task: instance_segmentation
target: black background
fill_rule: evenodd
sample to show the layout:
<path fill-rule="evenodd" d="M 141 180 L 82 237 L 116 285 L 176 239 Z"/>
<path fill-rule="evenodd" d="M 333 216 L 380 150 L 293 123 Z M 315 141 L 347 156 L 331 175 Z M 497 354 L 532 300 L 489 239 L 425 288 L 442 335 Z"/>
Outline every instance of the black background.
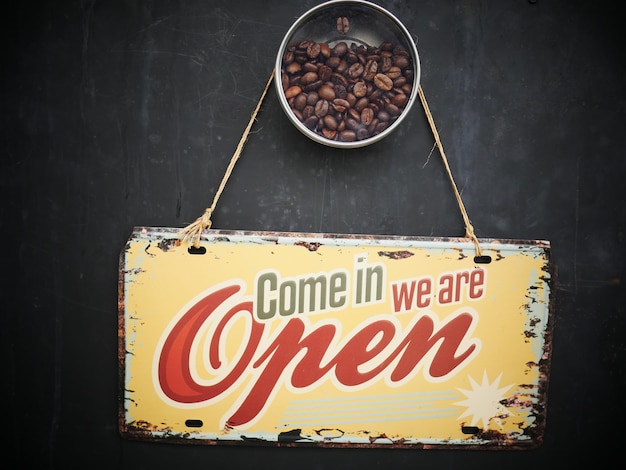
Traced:
<path fill-rule="evenodd" d="M 208 207 L 272 69 L 281 40 L 297 17 L 320 2 L 252 1 L 125 1 L 16 2 L 3 13 L 3 129 L 0 220 L 3 239 L 2 327 L 4 460 L 41 468 L 441 468 L 546 468 L 549 461 L 569 469 L 587 454 L 619 457 L 625 388 L 624 201 L 626 103 L 623 86 L 626 71 L 618 3 L 574 0 L 440 1 L 381 1 L 417 38 L 422 68 L 421 82 L 466 207 L 479 238 L 549 239 L 556 269 L 554 342 L 545 440 L 536 451 L 328 449 L 200 446 L 127 441 L 117 431 L 117 284 L 119 255 L 134 226 L 185 227 Z M 246 146 L 213 216 L 213 228 L 228 229 L 439 236 L 463 236 L 464 225 L 438 153 L 430 154 L 434 140 L 418 101 L 400 128 L 383 141 L 359 150 L 331 149 L 304 138 L 287 120 L 272 89 L 268 94 Z"/>

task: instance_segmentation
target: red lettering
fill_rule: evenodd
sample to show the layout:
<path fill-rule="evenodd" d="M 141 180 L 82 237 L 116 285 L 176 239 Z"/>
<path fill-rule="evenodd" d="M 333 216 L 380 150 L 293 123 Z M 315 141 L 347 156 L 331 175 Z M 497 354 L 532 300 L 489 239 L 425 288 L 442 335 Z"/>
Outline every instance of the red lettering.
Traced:
<path fill-rule="evenodd" d="M 397 383 L 411 378 L 421 368 L 427 380 L 441 380 L 457 371 L 478 352 L 479 340 L 469 337 L 477 320 L 477 314 L 461 311 L 440 322 L 432 313 L 418 314 L 404 330 L 394 315 L 380 315 L 364 322 L 339 343 L 337 324 L 326 322 L 311 326 L 306 318 L 294 317 L 283 321 L 281 328 L 270 337 L 265 334 L 264 323 L 254 320 L 252 301 L 235 302 L 234 296 L 242 287 L 235 285 L 214 291 L 198 302 L 182 315 L 168 333 L 159 354 L 158 379 L 163 394 L 172 401 L 186 404 L 203 402 L 216 399 L 222 400 L 245 380 L 250 380 L 223 422 L 225 427 L 245 427 L 259 418 L 271 403 L 271 398 L 283 383 L 297 390 L 316 386 L 333 374 L 338 383 L 347 388 L 361 386 L 384 375 L 389 381 Z M 243 352 L 208 385 L 197 383 L 191 372 L 191 365 L 198 359 L 190 357 L 194 340 L 205 322 L 213 320 L 215 327 L 210 331 L 209 364 L 216 371 L 221 364 L 219 345 L 225 340 L 222 336 L 230 322 L 235 320 L 238 315 L 244 315 L 251 325 L 248 337 L 242 338 Z"/>
<path fill-rule="evenodd" d="M 272 393 L 279 385 L 279 381 L 301 350 L 306 349 L 306 354 L 292 370 L 291 383 L 295 388 L 302 388 L 312 385 L 322 377 L 330 368 L 332 364 L 321 366 L 321 360 L 335 334 L 335 327 L 331 325 L 325 325 L 315 330 L 303 339 L 305 324 L 298 318 L 293 318 L 287 323 L 264 353 L 254 362 L 254 368 L 259 368 L 265 363 L 263 370 L 236 412 L 227 421 L 227 427 L 234 427 L 246 424 L 255 418 L 263 409 Z"/>
<path fill-rule="evenodd" d="M 449 374 L 470 357 L 477 347 L 477 341 L 470 341 L 457 356 L 457 351 L 463 344 L 464 340 L 474 321 L 474 317 L 468 313 L 460 313 L 447 321 L 442 327 L 435 331 L 433 319 L 428 316 L 421 317 L 410 330 L 397 350 L 404 350 L 401 359 L 391 374 L 391 381 L 398 382 L 407 376 L 417 367 L 419 363 L 431 350 L 435 352 L 428 368 L 429 375 L 434 378 L 440 378 Z M 438 341 L 442 342 L 437 346 Z"/>
<path fill-rule="evenodd" d="M 413 302 L 413 297 L 415 290 L 415 285 L 417 281 L 413 280 L 409 288 L 407 282 L 403 282 L 398 286 L 397 282 L 392 285 L 393 303 L 393 312 L 403 312 L 411 310 L 411 306 Z"/>
<path fill-rule="evenodd" d="M 256 321 L 252 323 L 252 328 L 245 351 L 235 366 L 231 368 L 229 373 L 218 382 L 212 385 L 199 385 L 192 377 L 190 366 L 190 353 L 193 341 L 204 322 L 230 297 L 240 290 L 240 286 L 231 286 L 212 293 L 201 300 L 190 308 L 173 327 L 165 341 L 160 354 L 158 368 L 158 377 L 160 386 L 164 394 L 172 400 L 181 403 L 197 403 L 211 399 L 225 392 L 244 373 L 256 350 L 263 332 L 263 324 Z M 252 312 L 252 302 L 244 302 L 228 310 L 218 323 L 214 336 L 211 341 L 209 357 L 211 366 L 217 368 L 221 364 L 218 348 L 220 341 L 220 336 L 228 322 L 238 313 L 242 311 Z"/>
<path fill-rule="evenodd" d="M 338 353 L 334 359 L 336 376 L 339 382 L 346 386 L 357 386 L 367 382 L 377 376 L 384 367 L 379 366 L 367 372 L 360 372 L 358 368 L 359 366 L 376 357 L 392 340 L 395 336 L 396 332 L 395 324 L 390 321 L 380 320 L 365 326 L 356 332 Z M 372 342 L 381 332 L 383 334 L 374 345 L 370 346 Z"/>

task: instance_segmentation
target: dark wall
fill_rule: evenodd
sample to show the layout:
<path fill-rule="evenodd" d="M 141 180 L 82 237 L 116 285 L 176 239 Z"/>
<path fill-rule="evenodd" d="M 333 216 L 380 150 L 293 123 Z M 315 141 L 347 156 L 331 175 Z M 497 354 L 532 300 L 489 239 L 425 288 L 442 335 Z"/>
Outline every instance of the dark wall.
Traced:
<path fill-rule="evenodd" d="M 624 287 L 626 211 L 624 205 L 626 99 L 623 86 L 626 69 L 617 3 L 573 0 L 445 1 L 380 1 L 417 37 L 422 66 L 422 84 L 464 202 L 479 238 L 549 239 L 557 272 L 554 339 L 545 442 L 533 451 L 432 451 L 192 446 L 121 440 L 117 428 L 117 259 L 134 225 L 184 227 L 208 207 L 271 71 L 282 38 L 296 18 L 320 1 L 115 1 L 15 2 L 3 19 L 3 123 L 0 220 L 3 235 L 2 346 L 4 365 L 3 458 L 44 468 L 172 468 L 462 468 L 545 468 L 548 461 L 572 467 L 589 451 L 619 456 L 619 434 L 609 432 L 621 424 L 626 365 Z M 384 141 L 359 150 L 330 149 L 305 138 L 289 123 L 271 89 L 213 217 L 213 228 L 261 230 L 439 236 L 463 236 L 463 222 L 437 152 L 429 156 L 434 141 L 419 101 L 398 130 Z"/>

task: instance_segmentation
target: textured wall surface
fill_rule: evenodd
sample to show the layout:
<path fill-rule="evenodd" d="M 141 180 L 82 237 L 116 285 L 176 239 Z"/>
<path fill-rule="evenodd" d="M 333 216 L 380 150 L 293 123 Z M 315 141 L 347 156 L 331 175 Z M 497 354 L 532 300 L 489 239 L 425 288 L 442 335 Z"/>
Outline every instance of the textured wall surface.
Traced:
<path fill-rule="evenodd" d="M 134 226 L 184 227 L 209 206 L 272 69 L 282 38 L 296 18 L 320 1 L 87 1 L 16 3 L 4 17 L 3 118 L 0 223 L 4 242 L 3 323 L 5 456 L 43 468 L 66 468 L 73 462 L 84 468 L 252 468 L 261 464 L 275 468 L 541 468 L 549 461 L 572 467 L 589 447 L 615 456 L 620 450 L 605 442 L 610 429 L 619 424 L 626 379 L 625 246 L 626 212 L 623 193 L 626 104 L 623 88 L 626 60 L 618 48 L 621 40 L 618 6 L 577 0 L 445 1 L 378 1 L 401 20 L 417 40 L 422 69 L 421 82 L 457 184 L 478 238 L 549 239 L 557 272 L 554 340 L 545 441 L 534 451 L 432 451 L 185 446 L 124 441 L 117 432 L 117 283 L 119 255 Z M 269 91 L 245 148 L 213 215 L 213 227 L 223 229 L 441 236 L 463 236 L 464 224 L 443 166 L 419 100 L 397 131 L 379 143 L 357 150 L 334 149 L 306 139 L 289 123 L 273 90 Z"/>

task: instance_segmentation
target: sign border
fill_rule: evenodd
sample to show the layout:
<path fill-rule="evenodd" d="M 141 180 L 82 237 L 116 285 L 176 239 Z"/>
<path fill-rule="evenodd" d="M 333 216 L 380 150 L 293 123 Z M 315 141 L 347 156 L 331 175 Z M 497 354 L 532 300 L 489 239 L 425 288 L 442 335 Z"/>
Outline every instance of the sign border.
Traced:
<path fill-rule="evenodd" d="M 538 365 L 539 375 L 537 395 L 540 399 L 532 406 L 537 423 L 532 427 L 533 435 L 526 441 L 512 440 L 493 430 L 480 431 L 462 443 L 442 440 L 438 443 L 404 442 L 381 443 L 374 440 L 364 443 L 323 441 L 308 441 L 291 432 L 277 434 L 276 440 L 259 439 L 252 436 L 247 437 L 243 434 L 227 440 L 216 439 L 190 438 L 188 433 L 175 433 L 146 422 L 126 423 L 126 396 L 125 303 L 124 298 L 125 272 L 125 255 L 132 241 L 143 238 L 156 241 L 159 247 L 164 251 L 184 243 L 179 236 L 180 228 L 139 226 L 134 228 L 130 237 L 119 257 L 118 302 L 118 425 L 121 436 L 128 439 L 145 441 L 203 445 L 249 445 L 281 447 L 358 448 L 468 450 L 474 449 L 491 450 L 531 450 L 542 444 L 545 430 L 547 410 L 547 396 L 551 363 L 554 322 L 554 288 L 556 271 L 551 260 L 551 246 L 550 241 L 483 238 L 478 240 L 483 252 L 483 260 L 475 256 L 475 263 L 486 263 L 484 252 L 494 253 L 497 259 L 499 248 L 510 246 L 522 247 L 545 254 L 548 292 L 547 321 L 543 334 L 543 358 Z M 247 242 L 256 238 L 260 244 L 282 244 L 288 242 L 302 246 L 311 251 L 316 251 L 323 243 L 339 246 L 375 246 L 381 244 L 410 247 L 425 243 L 431 248 L 454 248 L 475 251 L 475 244 L 470 238 L 322 233 L 228 230 L 210 229 L 203 232 L 198 248 L 188 247 L 189 252 L 203 249 L 202 244 L 214 241 L 227 241 L 233 244 Z M 460 256 L 466 256 L 460 251 Z"/>

